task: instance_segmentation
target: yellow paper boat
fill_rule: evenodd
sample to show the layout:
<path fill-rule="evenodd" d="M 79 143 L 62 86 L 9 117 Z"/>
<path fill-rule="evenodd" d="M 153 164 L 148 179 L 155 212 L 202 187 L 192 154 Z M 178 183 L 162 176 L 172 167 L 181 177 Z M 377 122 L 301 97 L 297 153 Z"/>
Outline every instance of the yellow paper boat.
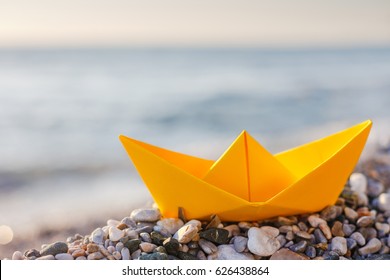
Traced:
<path fill-rule="evenodd" d="M 213 161 L 179 153 L 158 147 L 121 135 L 120 139 L 162 213 L 166 217 L 177 217 L 179 206 L 184 209 L 186 217 L 192 219 L 206 219 L 212 214 L 216 214 L 224 221 L 254 221 L 281 215 L 283 216 L 318 211 L 329 205 L 334 204 L 343 187 L 359 158 L 369 134 L 372 122 L 369 120 L 337 133 L 278 154 L 272 155 L 244 130 L 218 160 Z"/>

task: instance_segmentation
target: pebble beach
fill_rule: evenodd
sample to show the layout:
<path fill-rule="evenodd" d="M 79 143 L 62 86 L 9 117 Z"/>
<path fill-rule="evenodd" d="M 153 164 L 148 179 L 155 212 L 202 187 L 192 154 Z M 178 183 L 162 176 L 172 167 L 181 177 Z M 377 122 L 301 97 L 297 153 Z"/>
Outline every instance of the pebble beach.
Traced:
<path fill-rule="evenodd" d="M 390 162 L 388 154 L 367 160 L 360 164 L 349 178 L 336 203 L 316 213 L 284 217 L 280 216 L 267 220 L 252 222 L 222 222 L 217 215 L 211 214 L 208 220 L 186 220 L 185 211 L 179 211 L 179 218 L 164 218 L 157 207 L 134 209 L 129 216 L 120 219 L 110 219 L 103 225 L 98 226 L 87 235 L 73 233 L 65 240 L 59 240 L 49 244 L 43 244 L 39 247 L 16 251 L 7 259 L 18 260 L 184 260 L 299 260 L 346 260 L 350 259 L 365 260 L 390 260 Z"/>

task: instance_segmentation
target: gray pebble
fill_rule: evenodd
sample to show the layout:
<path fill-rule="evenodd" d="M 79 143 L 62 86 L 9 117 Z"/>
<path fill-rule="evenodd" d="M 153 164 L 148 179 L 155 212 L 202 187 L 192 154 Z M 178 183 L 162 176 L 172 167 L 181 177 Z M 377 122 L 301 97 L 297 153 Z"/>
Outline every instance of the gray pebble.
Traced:
<path fill-rule="evenodd" d="M 157 224 L 165 229 L 172 235 L 176 233 L 184 224 L 182 220 L 175 218 L 166 218 L 158 221 Z"/>
<path fill-rule="evenodd" d="M 52 255 L 46 255 L 44 256 L 42 256 L 35 259 L 37 260 L 55 260 L 55 257 Z"/>
<path fill-rule="evenodd" d="M 383 193 L 379 195 L 378 200 L 378 208 L 382 211 L 390 211 L 390 193 Z"/>
<path fill-rule="evenodd" d="M 281 247 L 284 247 L 287 242 L 287 240 L 284 235 L 280 234 L 275 238 L 279 241 Z"/>
<path fill-rule="evenodd" d="M 365 255 L 372 254 L 377 252 L 381 249 L 382 245 L 382 243 L 376 238 L 372 238 L 374 239 L 369 240 L 367 244 L 363 247 L 358 250 L 359 254 L 361 255 Z"/>
<path fill-rule="evenodd" d="M 335 236 L 331 241 L 331 250 L 335 252 L 339 255 L 345 255 L 347 252 L 347 240 L 343 237 Z"/>
<path fill-rule="evenodd" d="M 71 254 L 67 253 L 62 253 L 55 255 L 55 259 L 58 260 L 74 260 L 73 256 Z"/>
<path fill-rule="evenodd" d="M 128 248 L 125 247 L 121 249 L 122 260 L 130 260 L 130 252 Z"/>
<path fill-rule="evenodd" d="M 314 233 L 315 239 L 317 243 L 327 243 L 327 240 L 323 233 L 320 229 L 315 229 Z"/>
<path fill-rule="evenodd" d="M 316 249 L 312 246 L 308 246 L 305 251 L 305 255 L 306 255 L 310 258 L 315 258 L 316 256 Z"/>
<path fill-rule="evenodd" d="M 346 207 L 345 206 L 344 211 L 345 215 L 349 221 L 354 222 L 356 221 L 358 217 L 358 213 L 354 210 L 352 208 Z"/>
<path fill-rule="evenodd" d="M 202 239 L 199 240 L 199 245 L 204 252 L 209 255 L 210 254 L 216 253 L 218 250 L 217 246 L 213 243 L 209 241 Z"/>
<path fill-rule="evenodd" d="M 351 235 L 356 229 L 356 226 L 353 224 L 343 224 L 343 231 L 347 237 Z"/>
<path fill-rule="evenodd" d="M 354 232 L 354 233 L 350 235 L 350 238 L 354 239 L 357 243 L 360 246 L 364 246 L 366 243 L 366 241 L 362 234 L 359 232 Z"/>
<path fill-rule="evenodd" d="M 130 216 L 130 218 L 136 222 L 155 222 L 159 220 L 161 218 L 161 214 L 159 210 L 154 208 L 149 208 L 145 209 L 137 209 L 133 210 Z"/>
<path fill-rule="evenodd" d="M 20 251 L 15 251 L 12 256 L 12 260 L 23 260 L 24 256 L 23 255 Z"/>
<path fill-rule="evenodd" d="M 140 237 L 142 241 L 152 243 L 152 240 L 149 233 L 145 232 L 141 232 L 139 235 L 139 237 Z"/>
<path fill-rule="evenodd" d="M 157 253 L 146 254 L 140 255 L 139 259 L 142 260 L 168 260 L 168 255 L 163 253 L 155 252 Z"/>
<path fill-rule="evenodd" d="M 219 245 L 216 257 L 216 259 L 221 260 L 252 260 L 255 258 L 249 253 L 242 253 L 236 252 L 236 251 L 233 246 L 234 245 Z"/>
<path fill-rule="evenodd" d="M 384 186 L 381 182 L 372 180 L 369 180 L 368 186 L 367 193 L 370 197 L 376 197 L 380 195 L 384 190 Z"/>
<path fill-rule="evenodd" d="M 40 255 L 43 256 L 48 255 L 52 255 L 54 256 L 61 253 L 67 253 L 68 249 L 68 245 L 66 243 L 62 242 L 56 242 L 51 244 L 50 244 L 45 247 L 40 251 Z"/>
<path fill-rule="evenodd" d="M 355 240 L 351 238 L 346 238 L 347 242 L 347 248 L 350 250 L 352 250 L 356 248 L 357 247 L 357 243 L 356 240 Z"/>
<path fill-rule="evenodd" d="M 308 241 L 301 241 L 289 247 L 290 250 L 297 253 L 303 253 L 306 249 L 308 243 L 306 242 Z"/>
<path fill-rule="evenodd" d="M 246 247 L 247 249 L 248 238 L 241 236 L 236 236 L 234 239 L 234 244 L 233 242 L 234 248 L 235 250 L 240 253 L 244 251 L 245 251 Z"/>
<path fill-rule="evenodd" d="M 93 242 L 97 244 L 103 244 L 103 240 L 105 235 L 105 232 L 100 228 L 98 228 L 94 230 L 91 234 L 90 238 L 92 241 Z"/>

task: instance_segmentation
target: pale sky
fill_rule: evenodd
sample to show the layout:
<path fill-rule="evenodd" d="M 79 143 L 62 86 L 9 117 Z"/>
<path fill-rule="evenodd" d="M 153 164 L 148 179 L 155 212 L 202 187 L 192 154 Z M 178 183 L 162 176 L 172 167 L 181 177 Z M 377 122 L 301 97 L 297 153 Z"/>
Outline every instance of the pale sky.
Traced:
<path fill-rule="evenodd" d="M 326 46 L 390 46 L 390 0 L 176 0 L 12 0 L 6 1 L 0 0 L 0 47 L 57 47 L 69 46 L 73 47 L 104 46 L 221 46 L 255 47 Z"/>

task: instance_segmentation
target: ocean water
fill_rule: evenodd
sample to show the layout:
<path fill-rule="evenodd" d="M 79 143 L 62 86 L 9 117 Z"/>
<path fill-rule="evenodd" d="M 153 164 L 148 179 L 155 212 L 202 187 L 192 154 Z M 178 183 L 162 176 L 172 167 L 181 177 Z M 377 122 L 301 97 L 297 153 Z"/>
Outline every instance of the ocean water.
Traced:
<path fill-rule="evenodd" d="M 375 122 L 369 142 L 373 145 L 386 143 L 390 135 L 390 49 L 278 50 L 234 49 L 44 49 L 38 50 L 0 50 L 0 224 L 10 225 L 16 236 L 23 230 L 33 230 L 41 226 L 52 227 L 94 219 L 120 218 L 135 207 L 152 201 L 150 196 L 128 158 L 118 139 L 118 135 L 124 134 L 156 145 L 215 160 L 244 128 L 272 152 L 277 152 L 327 135 L 370 118 Z"/>

